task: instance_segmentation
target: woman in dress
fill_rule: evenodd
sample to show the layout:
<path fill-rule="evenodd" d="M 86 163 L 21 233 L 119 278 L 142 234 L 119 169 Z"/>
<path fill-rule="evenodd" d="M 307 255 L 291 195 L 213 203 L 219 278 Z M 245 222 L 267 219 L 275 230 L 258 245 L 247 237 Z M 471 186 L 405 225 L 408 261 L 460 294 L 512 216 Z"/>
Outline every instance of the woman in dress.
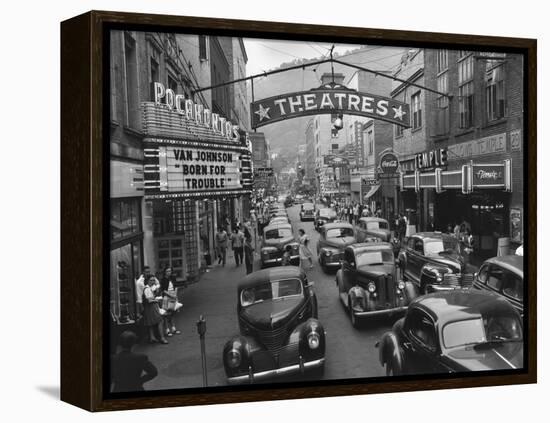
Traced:
<path fill-rule="evenodd" d="M 312 253 L 309 247 L 309 239 L 305 233 L 304 229 L 299 229 L 299 235 L 300 233 L 299 241 L 299 245 L 300 265 L 305 272 L 305 270 L 313 268 Z M 309 267 L 306 267 L 306 262 L 309 263 Z"/>
<path fill-rule="evenodd" d="M 154 287 L 156 286 L 156 278 L 151 274 L 146 281 L 146 285 L 143 292 L 143 314 L 144 324 L 148 329 L 150 343 L 160 342 L 166 344 L 168 343 L 164 336 L 163 325 L 163 317 L 160 310 L 159 303 L 162 298 L 155 295 Z M 161 340 L 159 341 L 155 335 L 155 328 L 157 329 Z"/>
<path fill-rule="evenodd" d="M 174 314 L 176 313 L 177 297 L 176 291 L 174 287 L 175 277 L 173 276 L 171 267 L 165 267 L 162 279 L 161 277 L 160 286 L 161 295 L 163 298 L 163 307 L 165 311 L 164 320 L 166 335 L 170 337 L 176 334 L 182 334 L 176 328 L 174 320 Z"/>

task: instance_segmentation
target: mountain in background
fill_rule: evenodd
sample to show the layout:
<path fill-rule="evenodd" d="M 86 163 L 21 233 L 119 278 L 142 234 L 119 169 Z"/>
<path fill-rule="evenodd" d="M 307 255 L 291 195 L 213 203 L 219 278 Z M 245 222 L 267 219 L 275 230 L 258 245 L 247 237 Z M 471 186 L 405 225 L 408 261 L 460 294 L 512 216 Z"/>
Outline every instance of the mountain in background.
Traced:
<path fill-rule="evenodd" d="M 325 73 L 331 73 L 331 63 L 324 64 L 280 73 L 261 78 L 254 79 L 254 88 L 255 100 L 292 92 L 303 91 L 319 87 L 321 83 L 321 76 Z M 396 70 L 407 48 L 402 48 L 379 46 L 364 46 L 340 55 L 334 54 L 335 59 L 377 71 L 392 71 Z M 305 143 L 305 130 L 307 123 L 311 116 L 300 118 L 295 118 L 265 126 L 258 129 L 258 131 L 264 132 L 273 152 L 285 155 L 296 153 L 298 145 Z M 345 76 L 344 83 L 347 84 L 356 71 L 355 69 L 334 63 L 334 73 L 341 73 Z M 327 57 L 320 57 L 312 59 L 295 60 L 281 64 L 277 69 L 282 69 L 302 64 L 318 61 Z"/>

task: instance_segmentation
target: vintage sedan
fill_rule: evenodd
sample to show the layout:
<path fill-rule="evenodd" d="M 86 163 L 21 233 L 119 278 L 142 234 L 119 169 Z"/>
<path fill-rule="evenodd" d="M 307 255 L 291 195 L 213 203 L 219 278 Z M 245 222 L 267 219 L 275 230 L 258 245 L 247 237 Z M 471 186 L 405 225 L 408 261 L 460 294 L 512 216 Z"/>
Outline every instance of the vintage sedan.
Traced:
<path fill-rule="evenodd" d="M 315 218 L 315 205 L 312 203 L 307 202 L 309 203 L 306 203 L 302 204 L 300 214 L 299 212 L 300 217 L 300 221 L 304 221 L 309 220 L 313 221 Z"/>
<path fill-rule="evenodd" d="M 352 244 L 356 243 L 353 227 L 351 224 L 344 222 L 338 222 L 336 223 L 328 223 L 322 226 L 320 230 L 320 234 L 317 245 L 317 254 L 319 263 L 322 269 L 326 272 L 330 269 L 339 269 L 343 258 L 344 248 Z"/>
<path fill-rule="evenodd" d="M 466 268 L 464 259 L 460 253 L 457 239 L 450 235 L 437 232 L 420 232 L 405 239 L 398 257 L 398 262 L 405 280 L 409 280 L 417 286 L 421 294 L 442 290 L 454 289 L 473 285 L 473 274 L 465 274 Z"/>
<path fill-rule="evenodd" d="M 269 225 L 286 224 L 290 224 L 290 222 L 288 216 L 278 216 L 271 218 L 269 222 Z"/>
<path fill-rule="evenodd" d="M 331 208 L 324 207 L 317 210 L 315 214 L 314 221 L 314 226 L 317 231 L 319 231 L 320 227 L 327 223 L 335 221 L 337 217 L 336 211 Z"/>
<path fill-rule="evenodd" d="M 356 235 L 358 242 L 365 242 L 370 239 L 376 238 L 382 241 L 391 242 L 395 257 L 397 257 L 400 249 L 400 244 L 397 239 L 394 238 L 393 233 L 390 229 L 390 226 L 387 220 L 377 217 L 361 217 L 357 224 Z"/>
<path fill-rule="evenodd" d="M 311 375 L 320 377 L 323 371 L 325 360 L 325 330 L 317 318 L 317 300 L 312 286 L 313 282 L 308 282 L 306 274 L 299 267 L 288 266 L 257 271 L 245 277 L 238 287 L 237 308 L 239 323 L 239 334 L 232 337 L 225 345 L 223 351 L 223 363 L 229 383 L 233 384 L 257 382 L 289 374 L 303 374 L 307 372 Z"/>
<path fill-rule="evenodd" d="M 397 321 L 390 332 L 385 333 L 378 344 L 380 364 L 385 367 L 386 375 L 444 373 L 509 369 L 523 368 L 523 338 L 521 318 L 515 309 L 504 299 L 481 291 L 460 289 L 458 290 L 439 292 L 420 297 L 411 303 L 404 318 Z"/>
<path fill-rule="evenodd" d="M 340 299 L 348 311 L 352 325 L 356 327 L 360 325 L 360 320 L 370 316 L 379 315 L 396 315 L 404 312 L 411 301 L 417 296 L 417 292 L 412 284 L 403 281 L 398 278 L 395 261 L 391 244 L 384 242 L 375 241 L 375 242 L 353 244 L 345 248 L 341 268 L 336 275 L 336 282 Z"/>
<path fill-rule="evenodd" d="M 514 308 L 523 316 L 524 275 L 523 272 L 523 257 L 516 255 L 510 255 L 506 256 L 494 257 L 485 261 L 481 266 L 479 270 L 474 276 L 474 280 L 473 284 L 474 288 L 491 292 L 504 298 L 509 301 Z"/>
<path fill-rule="evenodd" d="M 269 225 L 264 228 L 262 245 L 260 253 L 261 257 L 261 264 L 262 268 L 272 265 L 278 265 L 282 264 L 283 255 L 287 246 L 290 246 L 291 256 L 291 264 L 298 266 L 299 264 L 299 245 L 296 241 L 290 224 L 286 223 Z"/>

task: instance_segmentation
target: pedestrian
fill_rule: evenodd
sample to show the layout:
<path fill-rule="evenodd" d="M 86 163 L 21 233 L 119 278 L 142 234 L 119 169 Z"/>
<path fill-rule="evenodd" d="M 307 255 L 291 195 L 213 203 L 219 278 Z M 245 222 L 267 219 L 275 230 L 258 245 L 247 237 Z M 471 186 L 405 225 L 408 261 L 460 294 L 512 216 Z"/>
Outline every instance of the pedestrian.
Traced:
<path fill-rule="evenodd" d="M 300 264 L 303 270 L 307 270 L 306 263 L 309 263 L 309 269 L 313 268 L 312 253 L 309 247 L 309 239 L 305 233 L 304 229 L 299 229 L 299 235 L 300 233 L 299 242 L 299 246 Z"/>
<path fill-rule="evenodd" d="M 135 333 L 130 331 L 124 331 L 120 336 L 119 342 L 121 349 L 119 353 L 112 357 L 111 366 L 111 386 L 112 392 L 136 392 L 145 390 L 143 384 L 155 378 L 158 374 L 158 370 L 145 354 L 139 354 L 132 351 L 137 341 L 137 337 Z"/>
<path fill-rule="evenodd" d="M 164 327 L 166 335 L 170 337 L 176 334 L 182 334 L 175 326 L 174 317 L 175 313 L 181 308 L 181 304 L 177 300 L 177 293 L 174 287 L 175 279 L 172 268 L 170 267 L 166 267 L 163 272 L 163 276 L 160 281 L 160 290 L 162 298 L 162 307 L 165 312 L 164 317 Z"/>
<path fill-rule="evenodd" d="M 468 229 L 467 228 L 461 242 L 462 246 L 462 254 L 466 265 L 470 264 L 470 256 L 473 252 L 473 235 L 472 235 L 470 230 Z"/>
<path fill-rule="evenodd" d="M 140 317 L 143 313 L 143 305 L 142 301 L 143 295 L 143 291 L 145 287 L 145 280 L 148 279 L 151 274 L 151 270 L 149 266 L 145 265 L 142 272 L 136 281 L 135 280 L 136 296 L 137 313 Z"/>
<path fill-rule="evenodd" d="M 356 224 L 358 223 L 359 213 L 359 205 L 357 204 L 356 203 L 353 209 L 353 215 L 354 223 Z"/>
<path fill-rule="evenodd" d="M 231 245 L 234 253 L 235 263 L 238 268 L 243 261 L 243 251 L 244 235 L 238 227 L 233 229 L 233 232 L 230 237 Z"/>
<path fill-rule="evenodd" d="M 405 217 L 401 214 L 399 214 L 398 223 L 398 227 L 399 239 L 401 243 L 405 237 L 407 225 Z"/>
<path fill-rule="evenodd" d="M 221 264 L 225 267 L 226 260 L 226 256 L 228 236 L 224 228 L 220 225 L 218 228 L 218 232 L 216 235 L 216 239 L 218 259 L 218 265 Z"/>
<path fill-rule="evenodd" d="M 460 232 L 461 232 L 459 223 L 457 222 L 456 221 L 453 229 L 453 233 L 454 237 L 458 240 L 460 239 Z"/>
<path fill-rule="evenodd" d="M 250 233 L 246 228 L 245 231 L 244 254 L 246 270 L 246 274 L 248 274 L 252 273 L 253 269 L 253 256 L 254 248 L 252 244 L 252 237 Z"/>
<path fill-rule="evenodd" d="M 160 342 L 164 344 L 168 344 L 164 336 L 163 325 L 163 316 L 159 304 L 162 298 L 155 295 L 154 288 L 155 290 L 157 279 L 151 274 L 146 281 L 146 284 L 143 293 L 143 301 L 142 299 L 144 310 L 144 324 L 148 329 L 150 343 Z M 160 340 L 156 338 L 155 329 L 157 329 Z"/>

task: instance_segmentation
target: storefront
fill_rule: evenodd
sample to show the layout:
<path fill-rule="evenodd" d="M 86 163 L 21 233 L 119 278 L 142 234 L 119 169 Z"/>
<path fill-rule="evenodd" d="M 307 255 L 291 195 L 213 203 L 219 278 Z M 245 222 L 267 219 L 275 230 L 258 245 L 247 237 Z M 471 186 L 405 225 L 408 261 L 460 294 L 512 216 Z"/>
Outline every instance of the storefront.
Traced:
<path fill-rule="evenodd" d="M 216 230 L 221 224 L 227 232 L 233 223 L 243 219 L 243 199 L 249 200 L 252 183 L 250 164 L 250 145 L 246 134 L 220 117 L 216 117 L 217 124 L 212 123 L 213 114 L 186 102 L 187 114 L 184 107 L 179 111 L 164 104 L 154 103 L 143 103 L 145 136 L 144 143 L 145 171 L 145 200 L 150 206 L 150 218 L 153 228 L 152 246 L 154 267 L 158 272 L 169 266 L 173 268 L 178 283 L 188 283 L 197 281 L 214 256 Z"/>

